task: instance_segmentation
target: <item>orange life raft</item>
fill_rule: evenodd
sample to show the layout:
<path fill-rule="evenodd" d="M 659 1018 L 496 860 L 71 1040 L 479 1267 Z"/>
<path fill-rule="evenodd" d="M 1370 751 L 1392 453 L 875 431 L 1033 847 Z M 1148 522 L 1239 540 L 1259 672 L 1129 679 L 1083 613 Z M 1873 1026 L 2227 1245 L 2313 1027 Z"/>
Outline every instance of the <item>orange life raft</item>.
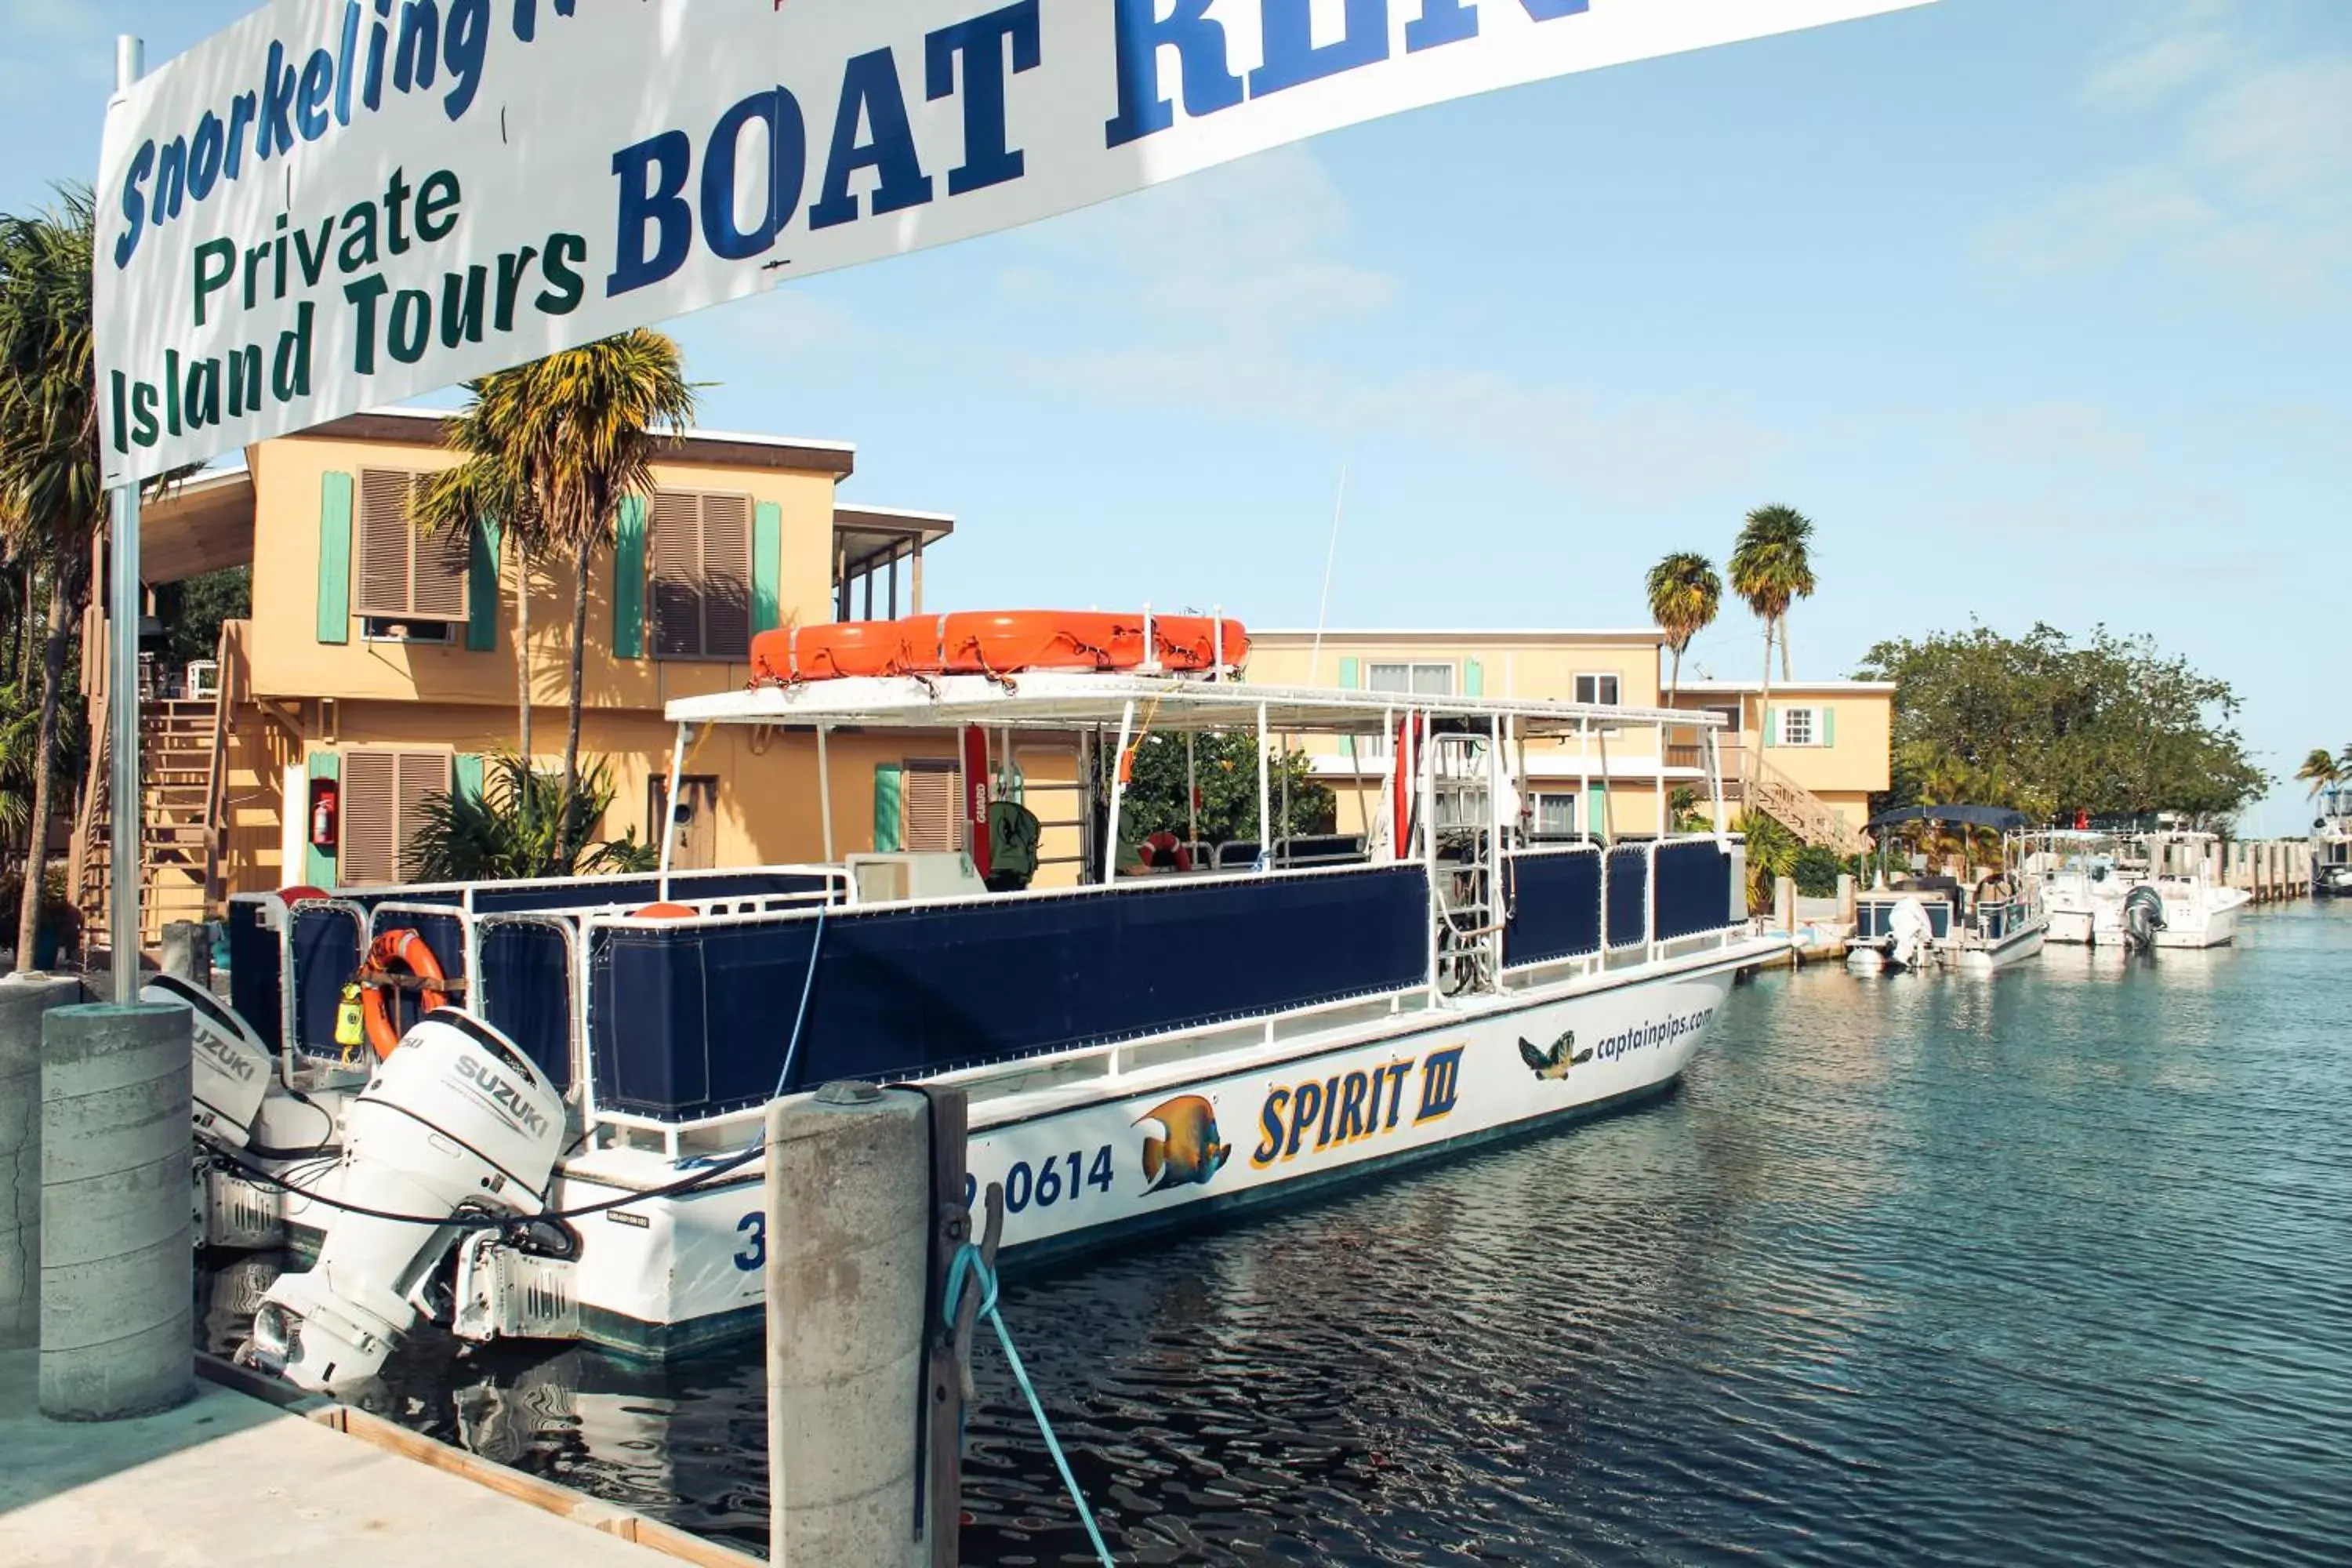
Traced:
<path fill-rule="evenodd" d="M 1248 633 L 1239 621 L 1196 616 L 1151 616 L 1148 647 L 1144 615 L 1126 612 L 1012 611 L 965 613 L 793 627 L 761 634 L 752 645 L 754 679 L 769 683 L 910 675 L 1003 674 L 1040 670 L 1088 672 L 1131 671 L 1154 664 L 1170 672 L 1196 673 L 1229 667 L 1244 664 L 1249 649 Z"/>

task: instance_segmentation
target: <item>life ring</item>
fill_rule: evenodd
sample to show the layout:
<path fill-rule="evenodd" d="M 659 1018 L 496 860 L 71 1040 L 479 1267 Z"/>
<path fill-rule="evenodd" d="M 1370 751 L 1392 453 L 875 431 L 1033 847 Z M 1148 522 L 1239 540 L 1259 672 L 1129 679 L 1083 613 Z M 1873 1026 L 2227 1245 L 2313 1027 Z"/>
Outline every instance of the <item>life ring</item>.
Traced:
<path fill-rule="evenodd" d="M 446 978 L 435 953 L 414 928 L 385 931 L 373 942 L 360 973 L 366 1038 L 379 1059 L 388 1058 L 401 1041 L 392 999 L 394 988 L 383 983 L 396 964 L 421 981 L 438 983 Z M 449 1005 L 448 994 L 429 985 L 421 994 L 425 1012 Z"/>
<path fill-rule="evenodd" d="M 1192 860 L 1188 847 L 1170 831 L 1161 830 L 1142 840 L 1140 860 L 1148 868 L 1171 868 L 1178 872 L 1188 872 L 1192 869 Z"/>

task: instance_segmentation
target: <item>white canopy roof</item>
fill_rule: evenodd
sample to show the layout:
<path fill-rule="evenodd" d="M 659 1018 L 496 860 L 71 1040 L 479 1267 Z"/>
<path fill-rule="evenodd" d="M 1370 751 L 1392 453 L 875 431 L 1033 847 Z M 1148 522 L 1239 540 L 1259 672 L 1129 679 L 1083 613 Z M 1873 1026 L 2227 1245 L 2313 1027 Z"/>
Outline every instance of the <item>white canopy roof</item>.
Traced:
<path fill-rule="evenodd" d="M 666 711 L 677 722 L 922 729 L 978 725 L 1053 729 L 1118 723 L 1128 702 L 1150 710 L 1150 727 L 1159 731 L 1255 728 L 1263 707 L 1268 729 L 1294 732 L 1384 735 L 1399 714 L 1412 711 L 1452 717 L 1509 717 L 1523 738 L 1662 725 L 1688 732 L 1722 727 L 1720 716 L 1697 710 L 1645 710 L 1537 700 L 1454 697 L 1275 686 L 1160 676 L 1035 672 L 1003 678 L 972 675 L 827 679 L 673 700 Z"/>

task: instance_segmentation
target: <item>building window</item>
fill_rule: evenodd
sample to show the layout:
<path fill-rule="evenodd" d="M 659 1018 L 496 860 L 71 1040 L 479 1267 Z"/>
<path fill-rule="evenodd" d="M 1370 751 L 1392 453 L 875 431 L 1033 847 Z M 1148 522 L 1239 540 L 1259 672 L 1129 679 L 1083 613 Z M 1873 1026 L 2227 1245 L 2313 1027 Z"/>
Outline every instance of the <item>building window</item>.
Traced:
<path fill-rule="evenodd" d="M 1790 747 L 1812 747 L 1823 744 L 1824 729 L 1819 709 L 1811 707 L 1787 707 L 1779 710 L 1780 744 Z"/>
<path fill-rule="evenodd" d="M 962 848 L 960 768 L 952 760 L 908 759 L 904 768 L 900 844 L 907 852 L 950 853 Z"/>
<path fill-rule="evenodd" d="M 752 503 L 748 496 L 663 491 L 655 495 L 651 510 L 651 563 L 655 652 L 657 658 L 747 661 L 751 638 L 750 595 Z"/>
<path fill-rule="evenodd" d="M 1532 836 L 1538 841 L 1553 841 L 1570 839 L 1577 836 L 1578 799 L 1573 793 L 1546 793 L 1534 795 Z"/>
<path fill-rule="evenodd" d="M 1621 704 L 1621 678 L 1614 674 L 1580 674 L 1574 677 L 1574 700 L 1578 704 L 1592 706 L 1617 706 Z"/>
<path fill-rule="evenodd" d="M 449 752 L 367 749 L 343 752 L 340 768 L 340 839 L 338 881 L 348 886 L 386 885 L 416 879 L 415 842 L 425 820 L 424 805 L 428 797 L 449 794 L 453 784 L 453 758 Z"/>
<path fill-rule="evenodd" d="M 1455 668 L 1452 662 L 1378 662 L 1369 665 L 1367 689 L 1371 691 L 1426 696 L 1448 697 L 1454 694 Z"/>
<path fill-rule="evenodd" d="M 469 540 L 457 531 L 420 533 L 411 522 L 415 497 L 430 476 L 396 470 L 362 469 L 360 479 L 358 615 L 369 621 L 461 623 L 468 619 Z"/>
<path fill-rule="evenodd" d="M 457 623 L 441 621 L 397 620 L 369 616 L 362 619 L 362 637 L 364 640 L 436 645 L 446 645 L 452 642 Z"/>

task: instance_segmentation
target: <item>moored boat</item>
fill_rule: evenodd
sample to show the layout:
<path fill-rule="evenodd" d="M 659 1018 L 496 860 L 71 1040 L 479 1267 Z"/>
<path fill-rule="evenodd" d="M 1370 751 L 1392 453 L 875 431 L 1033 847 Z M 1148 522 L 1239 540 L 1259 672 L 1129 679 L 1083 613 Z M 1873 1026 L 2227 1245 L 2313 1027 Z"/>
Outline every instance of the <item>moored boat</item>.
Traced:
<path fill-rule="evenodd" d="M 2021 874 L 2027 818 L 2006 808 L 1955 805 L 1910 807 L 1884 813 L 1866 825 L 1881 845 L 1882 868 L 1874 887 L 1857 896 L 1857 934 L 1849 950 L 1849 968 L 1865 973 L 1896 970 L 1918 971 L 1937 964 L 1965 973 L 1990 974 L 2039 954 L 2047 941 L 2050 921 L 2033 879 Z M 1920 875 L 1888 880 L 1883 859 L 1895 828 L 1919 822 L 2000 832 L 2002 844 L 2001 864 L 1970 886 L 1957 877 Z"/>
<path fill-rule="evenodd" d="M 2352 897 L 2352 784 L 2337 784 L 2323 790 L 2317 798 L 2318 808 L 2310 837 L 2311 888 L 2314 897 Z"/>
<path fill-rule="evenodd" d="M 1542 702 L 1247 686 L 1224 666 L 1186 674 L 1052 668 L 793 679 L 671 705 L 681 734 L 727 723 L 814 730 L 902 731 L 952 736 L 967 763 L 965 847 L 948 852 L 848 853 L 816 864 L 586 882 L 353 889 L 237 900 L 232 927 L 238 1049 L 270 1067 L 278 1090 L 223 1120 L 253 1131 L 208 1181 L 212 1239 L 324 1245 L 340 1261 L 274 1286 L 256 1336 L 261 1359 L 316 1385 L 362 1376 L 424 1316 L 467 1338 L 576 1338 L 638 1351 L 677 1350 L 749 1327 L 759 1310 L 767 1229 L 759 1144 L 766 1101 L 839 1079 L 956 1087 L 970 1096 L 969 1194 L 1003 1186 L 1007 1249 L 1031 1258 L 1174 1226 L 1643 1100 L 1672 1086 L 1707 1036 L 1735 973 L 1786 948 L 1747 920 L 1742 843 L 1723 834 L 1538 844 L 1519 815 L 1523 742 L 1647 726 L 1712 731 L 1706 717 Z M 407 1256 L 343 1245 L 366 1224 L 336 1205 L 393 1206 L 369 1162 L 338 1146 L 360 1108 L 407 1091 L 340 1026 L 344 988 L 396 931 L 431 951 L 438 991 L 466 1009 L 415 1018 L 411 984 L 389 987 L 404 1042 L 495 1082 L 511 1143 L 482 1184 L 508 1205 L 458 1239 L 418 1226 Z M 1267 756 L 1276 736 L 1338 733 L 1388 758 L 1391 782 L 1366 833 L 1204 846 L 1182 823 L 1121 834 L 1129 762 L 1144 734 L 1251 733 L 1261 758 L 1257 822 L 1274 819 Z M 1017 743 L 1050 735 L 1075 746 L 1080 885 L 1022 886 L 1043 778 L 1013 766 Z M 478 1114 L 464 1094 L 411 1120 L 430 1127 Z M 1246 634 L 1206 625 L 1213 659 Z M 398 1279 L 360 1279 L 352 1258 Z"/>

